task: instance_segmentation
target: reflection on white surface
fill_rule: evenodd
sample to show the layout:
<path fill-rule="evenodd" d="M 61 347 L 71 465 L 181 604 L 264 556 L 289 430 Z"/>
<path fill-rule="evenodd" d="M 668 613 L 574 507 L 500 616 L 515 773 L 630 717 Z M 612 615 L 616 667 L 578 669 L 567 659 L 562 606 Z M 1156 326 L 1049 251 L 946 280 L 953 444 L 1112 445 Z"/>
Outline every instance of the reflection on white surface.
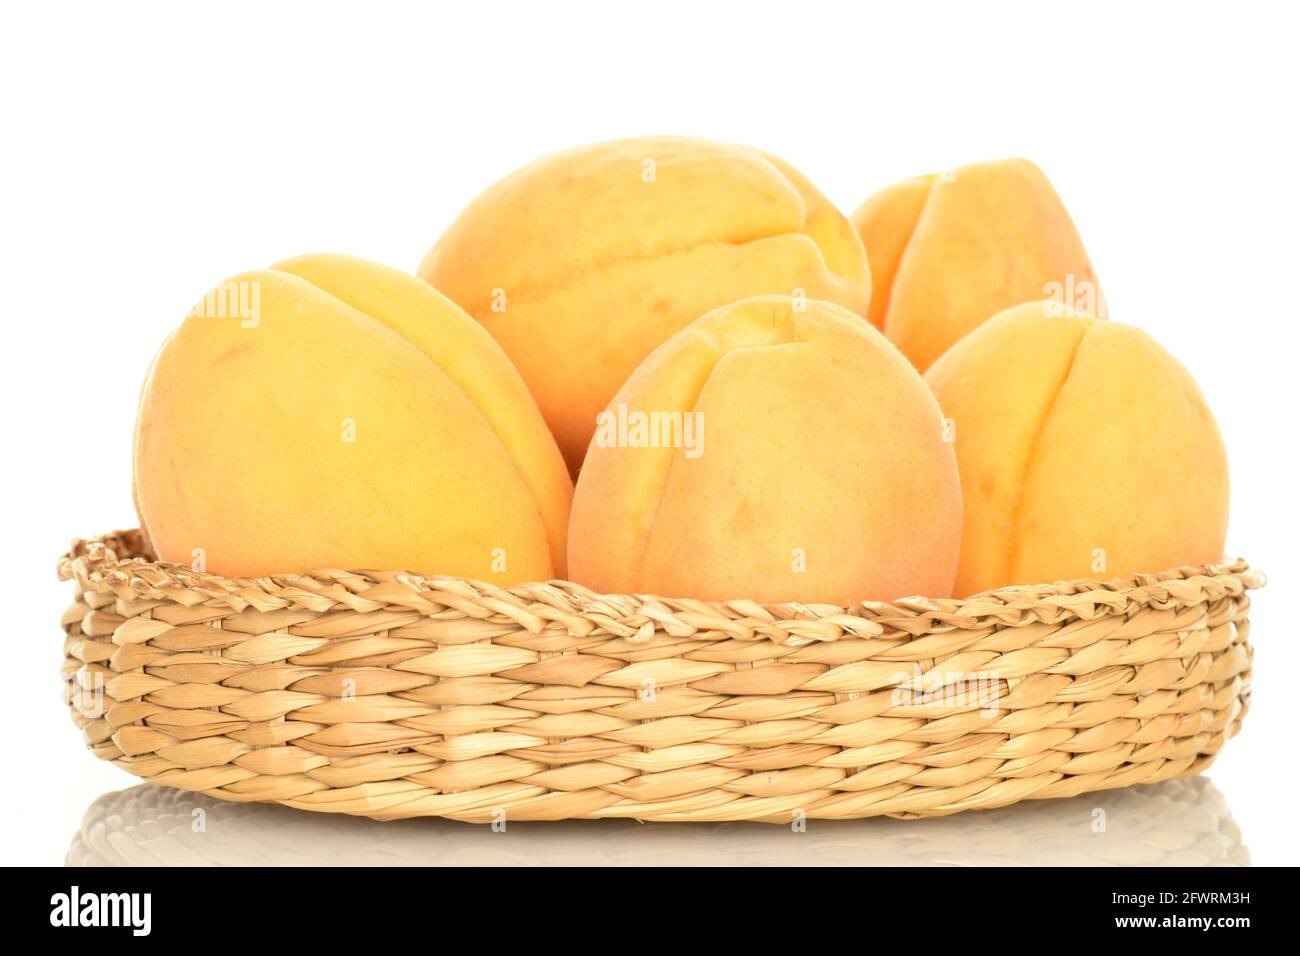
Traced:
<path fill-rule="evenodd" d="M 615 865 L 1151 865 L 1168 866 L 1249 865 L 1249 854 L 1220 794 L 1207 777 L 1197 777 L 1059 800 L 1029 801 L 1012 807 L 923 820 L 807 821 L 805 832 L 768 824 L 644 824 L 619 820 L 508 824 L 502 833 L 489 827 L 430 818 L 390 822 L 299 811 L 274 805 L 233 803 L 148 784 L 103 795 L 90 806 L 65 860 L 69 866 L 209 865 Z"/>

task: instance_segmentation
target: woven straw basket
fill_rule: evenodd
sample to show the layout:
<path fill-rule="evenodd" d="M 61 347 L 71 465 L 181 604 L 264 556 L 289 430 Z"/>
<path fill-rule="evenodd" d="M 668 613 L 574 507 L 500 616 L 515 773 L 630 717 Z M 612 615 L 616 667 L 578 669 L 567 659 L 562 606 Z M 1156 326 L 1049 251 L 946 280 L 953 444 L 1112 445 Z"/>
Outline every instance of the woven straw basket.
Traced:
<path fill-rule="evenodd" d="M 261 579 L 231 579 L 154 561 L 136 530 L 75 543 L 58 572 L 78 585 L 75 602 L 63 618 L 69 704 L 92 752 L 147 780 L 216 797 L 383 818 L 438 816 L 473 821 L 620 817 L 673 822 L 934 815 L 1152 782 L 1199 772 L 1239 728 L 1250 697 L 1249 594 L 1264 578 L 1245 564 L 1181 568 L 1127 579 L 1008 588 L 965 599 L 865 602 L 849 608 L 598 595 L 566 581 L 501 588 L 462 579 L 333 570 Z"/>

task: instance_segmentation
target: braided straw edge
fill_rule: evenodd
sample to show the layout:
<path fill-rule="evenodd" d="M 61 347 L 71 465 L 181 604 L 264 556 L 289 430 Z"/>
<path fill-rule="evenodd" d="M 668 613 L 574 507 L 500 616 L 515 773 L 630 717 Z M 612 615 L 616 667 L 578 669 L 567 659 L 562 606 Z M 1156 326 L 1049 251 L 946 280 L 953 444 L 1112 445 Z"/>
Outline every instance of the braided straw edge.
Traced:
<path fill-rule="evenodd" d="M 915 637 L 947 628 L 1012 627 L 1034 622 L 1059 625 L 1109 615 L 1129 615 L 1143 608 L 1179 609 L 1264 587 L 1267 578 L 1240 558 L 1221 565 L 1188 566 L 1107 580 L 1078 580 L 994 589 L 961 599 L 914 596 L 891 602 L 863 601 L 849 607 L 797 602 L 770 604 L 741 599 L 722 602 L 646 595 L 602 595 L 574 582 L 558 580 L 505 587 L 459 577 L 426 577 L 411 572 L 326 569 L 258 578 L 230 578 L 151 559 L 144 536 L 133 528 L 90 539 L 76 539 L 58 562 L 59 580 L 75 580 L 83 590 L 135 600 L 170 600 L 189 606 L 265 611 L 297 609 L 323 614 L 335 611 L 373 612 L 391 608 L 430 614 L 449 607 L 473 617 L 505 620 L 535 635 L 556 624 L 573 636 L 584 636 L 599 628 L 624 638 L 648 640 L 657 628 L 674 637 L 708 638 L 700 632 L 718 631 L 717 640 L 766 638 L 793 646 L 808 642 L 903 633 Z"/>

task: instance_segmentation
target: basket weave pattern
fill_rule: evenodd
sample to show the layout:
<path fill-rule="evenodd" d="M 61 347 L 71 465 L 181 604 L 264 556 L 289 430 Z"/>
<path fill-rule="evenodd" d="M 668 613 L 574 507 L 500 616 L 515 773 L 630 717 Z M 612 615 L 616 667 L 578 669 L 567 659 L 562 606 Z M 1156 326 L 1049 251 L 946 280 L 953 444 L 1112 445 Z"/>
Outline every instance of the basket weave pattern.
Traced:
<path fill-rule="evenodd" d="M 462 579 L 330 570 L 253 580 L 225 578 L 151 560 L 137 531 L 77 543 L 59 562 L 60 577 L 76 580 L 77 597 L 63 619 L 69 704 L 90 750 L 142 778 L 215 797 L 385 818 L 439 816 L 475 821 L 616 817 L 684 821 L 931 816 L 1167 779 L 1201 771 L 1237 730 L 1250 700 L 1249 590 L 1264 582 L 1246 563 L 1185 568 L 1108 582 L 1086 581 L 1004 589 L 961 600 L 914 599 L 840 607 L 599 595 L 565 581 L 501 588 Z"/>

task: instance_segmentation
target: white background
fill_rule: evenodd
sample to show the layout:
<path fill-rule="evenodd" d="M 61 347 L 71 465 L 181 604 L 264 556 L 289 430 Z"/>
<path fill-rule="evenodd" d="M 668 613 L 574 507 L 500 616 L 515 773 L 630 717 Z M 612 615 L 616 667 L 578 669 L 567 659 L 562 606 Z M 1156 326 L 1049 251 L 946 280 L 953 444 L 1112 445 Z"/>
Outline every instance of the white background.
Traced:
<path fill-rule="evenodd" d="M 0 659 L 0 862 L 59 863 L 89 802 L 134 780 L 85 753 L 59 698 L 60 618 L 72 588 L 55 580 L 54 561 L 70 539 L 132 524 L 129 447 L 137 391 L 151 353 L 199 295 L 226 275 L 307 251 L 343 251 L 411 269 L 462 205 L 493 180 L 548 150 L 618 136 L 664 131 L 753 144 L 785 156 L 848 212 L 873 190 L 905 176 L 1019 154 L 1044 168 L 1071 210 L 1106 289 L 1112 319 L 1145 327 L 1192 370 L 1216 414 L 1229 447 L 1233 484 L 1229 553 L 1244 555 L 1272 578 L 1254 604 L 1255 698 L 1244 728 L 1210 772 L 1257 863 L 1300 863 L 1295 757 L 1300 728 L 1297 563 L 1296 444 L 1298 193 L 1296 23 L 1285 9 L 1234 3 L 1211 15 L 1186 4 L 973 5 L 655 3 L 419 6 L 245 3 L 3 7 L 0 36 L 4 441 L 3 655 Z"/>

